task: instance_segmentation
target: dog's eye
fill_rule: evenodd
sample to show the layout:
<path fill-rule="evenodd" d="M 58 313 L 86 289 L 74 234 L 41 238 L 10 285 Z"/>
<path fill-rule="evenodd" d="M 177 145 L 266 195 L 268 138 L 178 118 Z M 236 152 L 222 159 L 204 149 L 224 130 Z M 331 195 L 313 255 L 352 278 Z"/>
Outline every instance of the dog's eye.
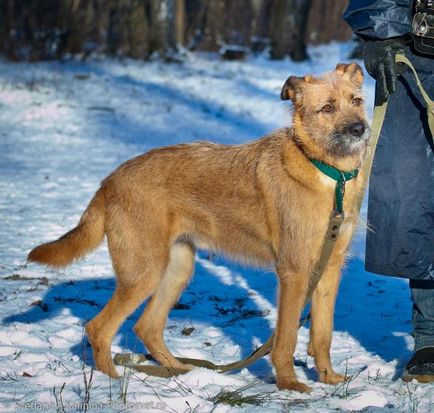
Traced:
<path fill-rule="evenodd" d="M 328 104 L 327 104 L 319 111 L 326 113 L 331 113 L 335 110 L 333 106 L 334 105 Z"/>
<path fill-rule="evenodd" d="M 353 98 L 351 102 L 352 105 L 356 106 L 360 106 L 363 102 L 364 101 L 360 98 Z"/>

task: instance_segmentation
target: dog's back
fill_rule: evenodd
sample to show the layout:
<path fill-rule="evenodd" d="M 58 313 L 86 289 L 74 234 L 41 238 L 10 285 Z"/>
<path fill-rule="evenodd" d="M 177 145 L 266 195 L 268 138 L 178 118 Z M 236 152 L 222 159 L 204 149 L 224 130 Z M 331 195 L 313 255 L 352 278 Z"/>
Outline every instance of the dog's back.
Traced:
<path fill-rule="evenodd" d="M 274 259 L 270 242 L 270 227 L 266 225 L 266 206 L 274 201 L 265 199 L 270 188 L 268 180 L 277 180 L 281 171 L 282 148 L 290 144 L 287 129 L 283 129 L 261 139 L 242 145 L 224 145 L 202 142 L 159 148 L 127 161 L 105 179 L 75 228 L 57 240 L 37 247 L 29 253 L 28 260 L 54 267 L 64 267 L 96 248 L 103 239 L 104 235 L 127 230 L 127 224 L 118 223 L 122 211 L 128 211 L 141 222 L 152 216 L 153 224 L 167 231 L 172 242 L 181 237 L 190 239 L 194 244 L 201 248 L 225 252 L 235 258 L 263 265 L 271 265 Z M 261 175 L 261 169 L 266 169 L 267 173 Z"/>

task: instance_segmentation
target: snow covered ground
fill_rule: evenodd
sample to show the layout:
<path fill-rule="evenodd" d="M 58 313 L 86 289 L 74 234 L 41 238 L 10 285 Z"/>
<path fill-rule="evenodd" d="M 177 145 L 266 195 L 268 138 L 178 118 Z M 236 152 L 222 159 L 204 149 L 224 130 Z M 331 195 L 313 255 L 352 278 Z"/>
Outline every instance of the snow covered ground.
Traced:
<path fill-rule="evenodd" d="M 106 247 L 63 271 L 51 271 L 35 265 L 24 266 L 26 254 L 33 246 L 57 237 L 74 226 L 102 178 L 123 161 L 156 146 L 199 140 L 238 143 L 258 137 L 275 128 L 289 124 L 287 104 L 279 101 L 280 88 L 288 76 L 332 70 L 338 61 L 347 61 L 351 45 L 333 45 L 310 49 L 312 60 L 306 63 L 272 62 L 262 57 L 251 57 L 245 62 L 222 62 L 212 55 L 189 55 L 183 64 L 101 61 L 33 64 L 0 62 L 0 407 L 1 411 L 28 411 L 40 408 L 60 411 L 87 410 L 79 404 L 88 399 L 90 410 L 111 411 L 224 412 L 228 411 L 305 412 L 356 411 L 433 412 L 434 386 L 403 383 L 398 377 L 412 349 L 409 293 L 406 281 L 369 274 L 363 270 L 364 229 L 360 230 L 352 245 L 352 256 L 345 270 L 338 300 L 332 355 L 336 370 L 354 376 L 349 382 L 336 387 L 317 383 L 312 359 L 305 354 L 309 330 L 301 327 L 296 354 L 297 374 L 315 390 L 308 395 L 276 390 L 270 360 L 266 358 L 244 370 L 229 374 L 220 374 L 200 368 L 178 378 L 160 379 L 126 371 L 122 380 L 113 381 L 97 371 L 93 372 L 91 354 L 83 335 L 83 325 L 95 315 L 110 297 L 114 287 L 113 273 Z M 201 253 L 197 259 L 195 276 L 176 307 L 172 310 L 165 334 L 169 348 L 177 355 L 205 358 L 220 363 L 234 361 L 246 355 L 269 337 L 276 320 L 276 280 L 272 273 L 243 268 Z M 114 342 L 113 352 L 145 351 L 131 330 L 140 309 L 122 327 Z M 366 79 L 367 101 L 372 102 L 373 82 Z"/>

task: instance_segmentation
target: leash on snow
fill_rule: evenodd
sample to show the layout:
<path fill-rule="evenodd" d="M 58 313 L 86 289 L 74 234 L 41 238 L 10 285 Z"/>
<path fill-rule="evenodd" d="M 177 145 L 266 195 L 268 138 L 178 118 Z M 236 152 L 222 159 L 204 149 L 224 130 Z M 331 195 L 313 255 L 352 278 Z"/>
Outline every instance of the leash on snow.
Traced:
<path fill-rule="evenodd" d="M 341 226 L 345 218 L 344 212 L 335 207 L 329 220 L 319 259 L 316 264 L 312 275 L 310 279 L 305 301 L 304 308 L 308 305 L 326 267 L 338 237 Z M 114 355 L 114 364 L 130 368 L 148 375 L 160 377 L 170 377 L 186 373 L 191 370 L 143 363 L 154 360 L 151 355 L 143 354 L 126 353 Z M 206 368 L 220 372 L 226 372 L 246 367 L 271 352 L 273 344 L 274 331 L 266 342 L 242 360 L 227 364 L 219 365 L 207 360 L 181 357 L 175 358 L 185 364 Z M 363 187 L 365 188 L 371 171 L 375 151 L 386 112 L 387 106 L 387 101 L 381 105 L 375 107 L 371 128 L 370 144 L 362 170 Z M 395 59 L 397 63 L 402 63 L 409 67 L 413 73 L 418 87 L 427 106 L 428 122 L 432 138 L 434 131 L 434 102 L 425 91 L 411 62 L 402 54 L 397 54 Z M 364 190 L 357 199 L 356 209 L 359 215 L 364 196 Z M 300 328 L 310 316 L 310 314 L 299 323 Z"/>

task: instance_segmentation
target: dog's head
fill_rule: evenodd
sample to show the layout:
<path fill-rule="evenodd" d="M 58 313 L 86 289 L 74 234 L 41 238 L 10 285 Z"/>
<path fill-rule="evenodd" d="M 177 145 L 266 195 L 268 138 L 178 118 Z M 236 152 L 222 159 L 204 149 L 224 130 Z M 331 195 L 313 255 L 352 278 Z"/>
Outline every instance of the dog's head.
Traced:
<path fill-rule="evenodd" d="M 368 137 L 368 128 L 365 116 L 364 102 L 361 90 L 363 79 L 363 72 L 359 65 L 353 64 L 338 64 L 333 72 L 318 78 L 311 76 L 298 77 L 292 76 L 288 78 L 281 91 L 281 99 L 286 100 L 290 99 L 294 104 L 293 121 L 293 127 L 297 138 L 310 156 L 324 160 L 356 157 L 360 159 L 365 155 Z"/>

